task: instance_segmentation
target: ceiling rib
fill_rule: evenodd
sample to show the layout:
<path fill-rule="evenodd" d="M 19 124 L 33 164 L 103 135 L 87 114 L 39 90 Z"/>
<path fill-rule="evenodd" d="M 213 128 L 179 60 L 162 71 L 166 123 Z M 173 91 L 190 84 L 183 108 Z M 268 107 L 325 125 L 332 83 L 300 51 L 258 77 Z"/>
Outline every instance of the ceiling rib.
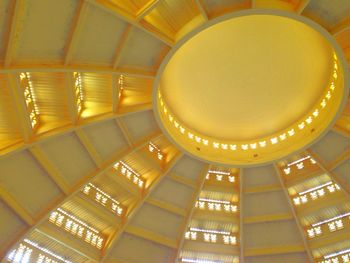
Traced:
<path fill-rule="evenodd" d="M 350 132 L 342 127 L 341 127 L 337 125 L 336 125 L 332 127 L 332 131 L 336 132 L 337 133 L 350 139 Z"/>
<path fill-rule="evenodd" d="M 158 200 L 154 198 L 149 197 L 146 201 L 148 203 L 152 205 L 160 208 L 171 213 L 184 217 L 186 216 L 186 210 L 179 207 L 163 201 Z"/>
<path fill-rule="evenodd" d="M 34 225 L 35 224 L 35 220 L 25 208 L 17 202 L 17 201 L 5 188 L 0 185 L 0 199 L 1 199 L 18 215 L 24 222 L 30 226 Z M 1 253 L 1 249 L 0 251 Z"/>
<path fill-rule="evenodd" d="M 66 72 L 91 72 L 105 74 L 115 74 L 119 75 L 122 74 L 126 76 L 144 78 L 150 79 L 154 79 L 155 77 L 154 73 L 152 72 L 136 69 L 124 69 L 122 70 L 114 69 L 110 67 L 89 65 L 77 65 L 71 64 L 66 66 L 59 64 L 45 64 L 47 65 L 39 64 L 30 64 L 26 65 L 15 65 L 8 67 L 0 67 L 0 73 L 6 74 L 7 73 L 33 72 L 53 72 L 51 73 L 59 72 L 57 73 Z"/>
<path fill-rule="evenodd" d="M 195 2 L 199 11 L 200 11 L 200 13 L 206 22 L 207 21 L 209 20 L 208 15 L 205 10 L 205 9 L 201 0 L 195 0 Z"/>
<path fill-rule="evenodd" d="M 244 196 L 243 187 L 243 177 L 244 169 L 239 169 L 239 193 L 239 238 L 240 252 L 239 261 L 240 263 L 244 263 L 245 259 L 244 258 L 244 240 L 243 231 L 244 223 L 243 208 L 244 210 L 243 203 L 243 194 Z"/>
<path fill-rule="evenodd" d="M 121 152 L 117 153 L 109 160 L 103 163 L 103 165 L 92 172 L 86 173 L 88 174 L 82 178 L 76 185 L 72 186 L 69 190 L 69 194 L 58 198 L 54 202 L 54 204 L 49 204 L 43 211 L 38 215 L 34 216 L 35 220 L 33 225 L 32 223 L 29 228 L 28 228 L 20 235 L 16 241 L 12 242 L 11 246 L 17 246 L 25 236 L 29 235 L 32 232 L 43 222 L 46 220 L 49 213 L 58 207 L 59 207 L 68 200 L 74 195 L 79 192 L 81 188 L 92 180 L 97 178 L 103 174 L 109 169 L 119 160 L 125 156 L 133 153 L 137 151 L 142 148 L 147 146 L 150 140 L 154 140 L 160 137 L 160 134 L 153 134 L 139 142 L 139 143 L 134 145 L 134 148 L 130 148 Z M 4 257 L 4 255 L 0 254 L 0 257 Z"/>
<path fill-rule="evenodd" d="M 90 156 L 93 160 L 97 167 L 101 167 L 103 162 L 101 157 L 100 157 L 98 153 L 91 142 L 89 140 L 84 131 L 80 128 L 79 128 L 75 130 L 75 133 L 86 150 L 89 154 Z"/>
<path fill-rule="evenodd" d="M 52 164 L 48 159 L 45 154 L 39 147 L 35 146 L 32 147 L 28 149 L 31 153 L 40 164 L 43 167 L 50 177 L 64 194 L 67 195 L 69 194 L 69 187 L 67 183 L 64 179 L 62 175 L 60 173 Z"/>
<path fill-rule="evenodd" d="M 303 244 L 299 244 L 301 245 L 288 245 L 272 246 L 266 247 L 250 248 L 246 248 L 245 253 L 245 257 L 263 256 L 270 255 L 268 256 L 275 255 L 285 254 L 292 253 L 296 253 L 305 252 L 305 249 Z"/>
<path fill-rule="evenodd" d="M 152 184 L 146 191 L 141 198 L 136 202 L 134 206 L 130 211 L 131 211 L 127 216 L 125 221 L 122 226 L 117 227 L 114 231 L 110 236 L 106 243 L 105 247 L 102 252 L 102 255 L 100 261 L 101 263 L 105 261 L 108 257 L 112 250 L 114 246 L 117 242 L 134 216 L 148 198 L 153 191 L 156 187 L 175 165 L 181 158 L 183 154 L 181 153 L 174 157 L 171 161 L 158 177 L 155 180 Z"/>
<path fill-rule="evenodd" d="M 121 12 L 120 10 L 113 6 L 109 3 L 102 3 L 101 1 L 95 0 L 84 0 L 110 13 L 140 29 L 146 32 L 170 47 L 174 45 L 174 42 L 170 39 L 154 31 L 150 30 L 138 23 L 137 19 L 134 17 L 129 16 L 131 15 L 126 15 L 125 12 Z"/>
<path fill-rule="evenodd" d="M 8 81 L 10 89 L 11 94 L 16 106 L 17 115 L 20 121 L 22 136 L 24 140 L 25 144 L 26 143 L 30 142 L 33 136 L 33 132 L 29 115 L 25 102 L 24 96 L 20 89 L 20 85 L 18 77 L 16 75 L 8 74 L 7 75 Z"/>
<path fill-rule="evenodd" d="M 117 69 L 122 55 L 122 53 L 130 36 L 131 30 L 132 30 L 132 26 L 129 24 L 128 24 L 123 32 L 117 47 L 116 50 L 113 65 L 113 69 Z"/>
<path fill-rule="evenodd" d="M 303 242 L 304 247 L 307 253 L 308 258 L 310 262 L 314 262 L 314 258 L 313 257 L 307 240 L 304 234 L 304 232 L 301 224 L 292 203 L 285 184 L 283 180 L 282 175 L 276 165 L 275 163 L 274 165 L 273 165 L 278 177 L 279 181 L 284 193 L 286 200 L 287 198 L 287 202 L 289 205 L 289 207 L 295 221 Z"/>
<path fill-rule="evenodd" d="M 300 0 L 300 1 L 296 9 L 296 13 L 299 14 L 301 14 L 307 6 L 311 1 L 312 0 Z"/>
<path fill-rule="evenodd" d="M 350 19 L 348 19 L 346 20 L 335 27 L 335 28 L 331 30 L 331 32 L 333 35 L 335 37 L 345 32 L 346 31 L 350 30 Z"/>
<path fill-rule="evenodd" d="M 8 37 L 4 63 L 4 66 L 7 67 L 11 64 L 16 53 L 16 50 L 18 46 L 19 42 L 19 32 L 21 29 L 23 21 L 24 21 L 23 16 L 26 9 L 26 4 L 27 0 L 15 0 L 13 14 L 11 15 L 12 19 L 11 23 Z"/>
<path fill-rule="evenodd" d="M 162 1 L 160 0 L 151 0 L 146 4 L 139 10 L 137 14 L 136 19 L 138 21 L 142 20 L 148 14 L 155 8 L 157 7 L 157 5 Z"/>
<path fill-rule="evenodd" d="M 183 223 L 182 229 L 179 231 L 181 234 L 180 238 L 177 245 L 176 257 L 173 262 L 177 262 L 180 256 L 181 250 L 182 247 L 185 239 L 185 232 L 186 232 L 192 217 L 193 213 L 194 213 L 195 205 L 194 205 L 199 197 L 201 191 L 202 191 L 206 178 L 207 173 L 210 169 L 211 166 L 207 165 L 204 165 L 204 166 L 200 172 L 199 177 L 195 191 L 193 193 L 192 198 L 190 204 L 191 204 L 186 213 L 186 216 Z"/>
<path fill-rule="evenodd" d="M 132 141 L 130 132 L 129 132 L 127 127 L 121 118 L 116 118 L 116 122 L 122 133 L 129 146 L 132 147 L 133 145 L 133 141 Z"/>
<path fill-rule="evenodd" d="M 80 0 L 80 5 L 79 3 L 78 11 L 75 17 L 76 18 L 74 22 L 73 21 L 73 26 L 65 49 L 64 60 L 64 64 L 65 66 L 71 63 L 72 57 L 77 45 L 82 28 L 83 27 L 87 17 L 87 12 L 89 8 L 89 5 L 84 0 Z"/>

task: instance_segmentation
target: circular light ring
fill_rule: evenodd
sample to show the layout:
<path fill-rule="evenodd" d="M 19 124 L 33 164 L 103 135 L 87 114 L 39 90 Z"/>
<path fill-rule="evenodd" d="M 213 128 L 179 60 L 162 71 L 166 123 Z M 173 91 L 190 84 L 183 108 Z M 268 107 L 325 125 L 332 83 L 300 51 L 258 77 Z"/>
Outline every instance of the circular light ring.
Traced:
<path fill-rule="evenodd" d="M 153 104 L 157 121 L 168 138 L 187 152 L 196 157 L 211 162 L 219 164 L 227 164 L 240 166 L 261 164 L 277 160 L 285 157 L 290 154 L 300 151 L 308 147 L 326 133 L 334 123 L 345 105 L 348 92 L 349 74 L 346 61 L 342 51 L 334 39 L 327 31 L 317 24 L 310 20 L 304 17 L 282 11 L 270 10 L 246 10 L 229 14 L 218 18 L 211 21 L 190 33 L 175 45 L 164 60 L 157 74 L 153 89 Z M 176 117 L 163 99 L 159 86 L 160 80 L 163 72 L 168 62 L 178 49 L 192 37 L 203 30 L 211 26 L 226 20 L 242 16 L 255 15 L 258 14 L 264 14 L 280 16 L 290 18 L 303 23 L 314 29 L 319 33 L 330 43 L 333 48 L 333 70 L 328 84 L 319 100 L 309 112 L 305 116 L 288 128 L 272 135 L 254 140 L 248 141 L 225 141 L 204 135 L 192 130 L 180 121 Z"/>

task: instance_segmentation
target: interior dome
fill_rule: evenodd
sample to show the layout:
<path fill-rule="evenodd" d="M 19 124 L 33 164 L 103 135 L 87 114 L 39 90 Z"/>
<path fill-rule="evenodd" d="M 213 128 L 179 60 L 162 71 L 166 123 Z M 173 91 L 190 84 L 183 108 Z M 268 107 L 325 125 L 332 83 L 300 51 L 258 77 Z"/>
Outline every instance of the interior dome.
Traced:
<path fill-rule="evenodd" d="M 0 262 L 109 262 L 130 263 L 181 262 L 195 263 L 350 262 L 350 105 L 348 101 L 350 49 L 350 2 L 346 0 L 131 0 L 63 0 L 57 1 L 35 0 L 2 0 L 0 4 L 0 159 Z M 215 91 L 210 89 L 219 78 L 220 82 Z"/>

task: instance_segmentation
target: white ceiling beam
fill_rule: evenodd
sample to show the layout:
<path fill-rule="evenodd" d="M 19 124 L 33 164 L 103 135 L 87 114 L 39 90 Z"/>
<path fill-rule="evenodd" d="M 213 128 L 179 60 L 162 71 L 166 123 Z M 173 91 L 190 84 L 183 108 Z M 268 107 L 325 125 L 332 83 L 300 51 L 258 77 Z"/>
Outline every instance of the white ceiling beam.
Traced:
<path fill-rule="evenodd" d="M 296 13 L 299 14 L 301 14 L 305 9 L 311 1 L 312 0 L 301 0 L 298 5 L 296 9 Z"/>
<path fill-rule="evenodd" d="M 344 21 L 339 24 L 334 28 L 331 30 L 331 34 L 332 33 L 334 37 L 336 37 L 345 32 L 345 31 L 349 31 L 350 29 L 350 19 L 348 19 Z"/>
<path fill-rule="evenodd" d="M 75 133 L 86 150 L 91 158 L 93 160 L 97 167 L 101 167 L 103 162 L 101 157 L 83 130 L 84 129 L 79 128 L 75 130 Z"/>
<path fill-rule="evenodd" d="M 77 13 L 75 17 L 70 35 L 68 38 L 68 41 L 65 48 L 64 57 L 64 65 L 66 65 L 70 64 L 74 53 L 77 47 L 79 38 L 83 27 L 86 21 L 88 9 L 89 9 L 89 4 L 83 0 L 80 0 Z"/>
<path fill-rule="evenodd" d="M 200 13 L 206 22 L 207 21 L 209 20 L 208 15 L 206 12 L 206 11 L 203 5 L 202 0 L 195 0 L 196 5 Z"/>
<path fill-rule="evenodd" d="M 124 137 L 124 138 L 130 147 L 132 147 L 134 143 L 133 142 L 132 137 L 124 121 L 120 118 L 115 118 L 116 122 Z"/>
<path fill-rule="evenodd" d="M 210 166 L 206 164 L 202 167 L 202 168 L 198 176 L 197 185 L 192 195 L 191 200 L 189 203 L 189 206 L 187 210 L 186 215 L 183 221 L 183 225 L 179 231 L 180 234 L 176 250 L 176 254 L 174 260 L 174 262 L 178 260 L 180 256 L 181 250 L 183 246 L 185 239 L 185 232 L 186 232 L 188 228 L 195 209 L 195 204 L 203 188 L 206 178 L 207 173 L 210 168 Z"/>
<path fill-rule="evenodd" d="M 314 259 L 308 242 L 305 236 L 301 223 L 294 206 L 293 205 L 287 189 L 281 174 L 276 164 L 273 164 L 274 168 L 278 177 L 286 199 L 295 222 L 299 231 L 299 235 L 300 235 L 302 240 L 304 249 L 307 253 L 308 258 L 310 262 L 314 262 Z"/>
<path fill-rule="evenodd" d="M 111 3 L 107 1 L 101 2 L 103 1 L 91 0 L 84 0 L 91 4 L 96 6 L 117 17 L 146 32 L 170 47 L 174 45 L 174 41 L 163 35 L 155 31 L 151 30 L 150 30 L 139 23 L 136 16 L 134 17 L 127 15 Z"/>
<path fill-rule="evenodd" d="M 29 148 L 30 153 L 34 156 L 34 157 L 45 170 L 49 176 L 56 184 L 65 195 L 69 194 L 69 186 L 66 181 L 60 173 L 56 168 L 49 160 L 46 155 L 39 147 L 35 146 Z"/>
<path fill-rule="evenodd" d="M 33 216 L 28 212 L 26 208 L 21 205 L 12 194 L 7 191 L 1 184 L 0 187 L 0 199 L 2 199 L 9 208 L 15 212 L 15 214 L 29 226 L 31 226 L 35 224 L 35 220 Z"/>
<path fill-rule="evenodd" d="M 113 64 L 113 68 L 114 70 L 118 68 L 119 63 L 123 53 L 123 51 L 130 36 L 131 35 L 132 27 L 130 24 L 128 24 L 123 32 L 116 49 Z"/>
<path fill-rule="evenodd" d="M 150 204 L 157 207 L 174 214 L 177 215 L 184 217 L 186 216 L 186 210 L 184 209 L 167 202 L 150 197 L 145 201 Z"/>
<path fill-rule="evenodd" d="M 26 9 L 27 0 L 15 0 L 11 1 L 14 2 L 13 13 L 11 16 L 11 22 L 9 32 L 7 39 L 6 54 L 5 52 L 4 66 L 7 67 L 12 64 L 12 62 L 16 54 L 17 49 L 19 44 L 20 32 L 23 26 L 24 18 L 24 16 Z"/>
<path fill-rule="evenodd" d="M 124 223 L 120 226 L 116 226 L 114 233 L 112 233 L 107 241 L 102 253 L 100 260 L 101 263 L 106 261 L 113 248 L 132 219 L 148 198 L 153 191 L 175 165 L 177 162 L 182 156 L 182 154 L 178 154 L 177 156 L 172 159 L 172 160 L 162 172 L 153 182 L 150 186 L 144 193 L 141 199 L 136 202 L 133 208 L 131 208 L 130 212 L 126 217 Z"/>
<path fill-rule="evenodd" d="M 18 118 L 20 123 L 22 136 L 25 144 L 31 142 L 33 136 L 33 132 L 30 119 L 25 100 L 23 91 L 20 86 L 20 82 L 19 77 L 17 74 L 7 74 L 7 78 L 10 90 L 11 98 L 13 99 L 15 106 Z"/>
<path fill-rule="evenodd" d="M 142 20 L 144 17 L 148 15 L 151 11 L 157 7 L 157 5 L 162 1 L 160 0 L 149 0 L 149 2 L 147 3 L 137 12 L 136 19 L 138 21 Z"/>
<path fill-rule="evenodd" d="M 124 74 L 122 75 L 133 77 L 140 78 L 155 79 L 155 72 L 151 72 L 138 69 L 125 69 L 121 70 L 110 67 L 102 66 L 88 65 L 72 64 L 65 66 L 58 64 L 53 64 L 49 65 L 45 64 L 34 64 L 36 63 L 30 64 L 21 65 L 12 65 L 9 67 L 0 67 L 0 73 L 4 74 L 7 73 L 35 72 L 52 72 L 56 73 L 67 72 L 92 72 L 104 74 L 115 74 L 119 75 Z"/>
<path fill-rule="evenodd" d="M 177 245 L 176 241 L 155 232 L 136 226 L 131 226 L 129 225 L 125 230 L 126 233 L 136 236 L 149 241 L 153 242 L 172 249 L 176 249 Z"/>
<path fill-rule="evenodd" d="M 17 237 L 15 237 L 17 241 L 11 242 L 14 248 L 20 243 L 24 237 L 28 235 L 36 229 L 39 225 L 47 220 L 49 214 L 56 209 L 69 200 L 87 184 L 93 180 L 103 175 L 107 171 L 112 168 L 114 164 L 125 156 L 131 154 L 148 145 L 149 141 L 155 140 L 161 136 L 161 134 L 153 134 L 146 138 L 145 138 L 133 147 L 128 149 L 121 152 L 117 152 L 112 158 L 105 162 L 104 162 L 102 166 L 98 168 L 93 171 L 89 171 L 77 184 L 69 188 L 69 194 L 65 196 L 59 196 L 55 199 L 54 203 L 51 203 L 38 214 L 34 216 L 35 220 L 33 224 L 32 224 L 27 228 Z M 0 259 L 5 255 L 0 254 Z"/>

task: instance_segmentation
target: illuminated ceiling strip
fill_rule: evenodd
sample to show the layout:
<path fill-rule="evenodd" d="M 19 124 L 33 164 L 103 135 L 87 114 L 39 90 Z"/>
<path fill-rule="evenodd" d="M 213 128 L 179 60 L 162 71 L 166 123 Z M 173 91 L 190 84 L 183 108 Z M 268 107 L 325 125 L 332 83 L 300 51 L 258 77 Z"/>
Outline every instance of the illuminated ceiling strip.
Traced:
<path fill-rule="evenodd" d="M 231 175 L 231 173 L 229 172 L 214 170 L 209 170 L 208 173 L 220 174 L 225 175 Z"/>
<path fill-rule="evenodd" d="M 110 195 L 103 191 L 102 190 L 91 183 L 89 183 L 89 187 L 90 186 L 103 195 L 107 197 L 114 202 L 118 204 L 120 204 L 119 202 L 110 196 Z"/>
<path fill-rule="evenodd" d="M 204 198 L 199 198 L 199 201 L 202 201 L 215 203 L 226 204 L 230 204 L 230 202 L 228 201 L 217 200 Z"/>
<path fill-rule="evenodd" d="M 311 225 L 313 226 L 311 227 L 315 227 L 329 222 L 339 219 L 343 218 L 347 216 L 350 216 L 350 212 L 347 213 L 343 214 L 342 214 L 338 216 L 322 221 Z"/>
<path fill-rule="evenodd" d="M 36 243 L 28 239 L 24 239 L 24 242 L 36 248 L 41 251 L 54 257 L 57 259 L 62 261 L 66 263 L 72 263 L 72 262 L 67 260 L 51 251 L 43 247 L 42 247 Z"/>
<path fill-rule="evenodd" d="M 288 164 L 287 165 L 288 167 L 303 161 L 311 158 L 311 156 L 307 156 L 305 157 L 304 157 L 295 161 Z"/>
<path fill-rule="evenodd" d="M 331 180 L 330 182 L 328 182 L 322 185 L 315 187 L 299 193 L 299 195 L 301 195 L 317 190 L 329 185 L 333 183 Z"/>
<path fill-rule="evenodd" d="M 225 263 L 222 261 L 215 261 L 211 260 L 199 259 L 183 258 L 181 260 L 182 262 L 191 263 Z"/>
<path fill-rule="evenodd" d="M 203 229 L 197 228 L 190 228 L 190 231 L 198 232 L 207 233 L 218 234 L 229 235 L 232 233 L 224 231 L 210 230 Z"/>
<path fill-rule="evenodd" d="M 330 254 L 324 256 L 324 259 L 327 259 L 337 256 L 348 253 L 350 252 L 350 248 L 343 250 Z"/>

